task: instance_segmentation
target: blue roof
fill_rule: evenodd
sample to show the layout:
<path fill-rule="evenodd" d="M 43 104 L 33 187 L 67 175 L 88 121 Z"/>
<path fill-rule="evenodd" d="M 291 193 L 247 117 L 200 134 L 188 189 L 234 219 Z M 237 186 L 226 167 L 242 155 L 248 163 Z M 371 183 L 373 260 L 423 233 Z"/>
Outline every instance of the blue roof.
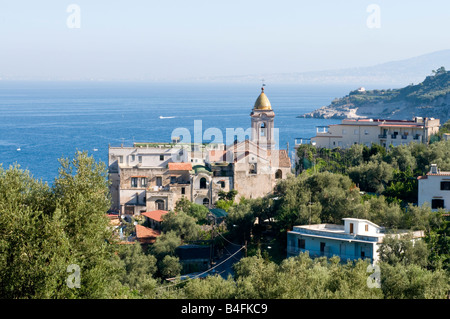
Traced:
<path fill-rule="evenodd" d="M 227 217 L 228 215 L 228 214 L 225 210 L 216 208 L 215 209 L 211 209 L 209 210 L 216 218 Z"/>

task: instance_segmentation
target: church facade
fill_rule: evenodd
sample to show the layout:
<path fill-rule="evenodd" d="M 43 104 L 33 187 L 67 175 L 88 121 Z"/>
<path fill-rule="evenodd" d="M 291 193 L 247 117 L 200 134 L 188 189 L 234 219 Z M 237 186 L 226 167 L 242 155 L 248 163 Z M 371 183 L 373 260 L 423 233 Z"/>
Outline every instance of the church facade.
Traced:
<path fill-rule="evenodd" d="M 112 201 L 111 211 L 126 214 L 138 215 L 144 212 L 156 210 L 173 210 L 181 197 L 212 209 L 220 191 L 228 192 L 234 188 L 237 192 L 237 198 L 257 198 L 270 194 L 278 181 L 287 177 L 291 172 L 291 163 L 287 150 L 277 149 L 274 122 L 275 114 L 267 97 L 263 87 L 250 113 L 251 123 L 251 135 L 249 139 L 234 142 L 230 145 L 220 144 L 179 143 L 175 140 L 170 143 L 136 143 L 131 147 L 109 147 L 108 162 L 109 168 L 110 190 Z"/>

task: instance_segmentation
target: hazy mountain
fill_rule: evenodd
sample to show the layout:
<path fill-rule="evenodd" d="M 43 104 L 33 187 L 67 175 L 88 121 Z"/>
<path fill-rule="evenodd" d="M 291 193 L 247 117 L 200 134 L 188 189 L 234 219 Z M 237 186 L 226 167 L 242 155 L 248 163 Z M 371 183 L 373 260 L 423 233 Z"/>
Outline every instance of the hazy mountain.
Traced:
<path fill-rule="evenodd" d="M 422 81 L 424 77 L 431 74 L 431 71 L 443 66 L 450 70 L 450 50 L 443 50 L 407 59 L 389 62 L 367 67 L 358 67 L 342 69 L 311 72 L 302 72 L 267 74 L 261 74 L 234 76 L 222 76 L 203 78 L 199 78 L 196 80 L 215 82 L 258 82 L 263 78 L 272 83 L 292 83 L 315 84 L 354 84 L 357 86 L 379 85 L 377 84 L 387 85 L 392 84 L 392 87 L 399 87 Z"/>

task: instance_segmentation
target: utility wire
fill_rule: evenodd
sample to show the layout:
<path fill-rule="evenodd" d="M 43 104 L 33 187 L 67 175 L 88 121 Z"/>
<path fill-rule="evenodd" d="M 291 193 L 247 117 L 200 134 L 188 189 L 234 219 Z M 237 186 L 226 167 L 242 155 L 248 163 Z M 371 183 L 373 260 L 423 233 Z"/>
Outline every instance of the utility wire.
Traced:
<path fill-rule="evenodd" d="M 191 279 L 195 279 L 204 274 L 212 270 L 225 262 L 236 255 L 238 252 L 245 248 L 245 246 L 243 246 L 232 255 L 218 264 L 211 268 L 193 277 L 191 277 L 187 278 L 184 282 Z M 157 289 L 168 288 L 180 284 L 182 281 L 176 283 L 171 285 L 163 286 L 156 288 Z"/>
<path fill-rule="evenodd" d="M 231 242 L 227 239 L 220 233 L 218 231 L 218 233 L 224 240 L 233 245 L 237 246 L 241 246 L 242 245 L 236 244 Z"/>

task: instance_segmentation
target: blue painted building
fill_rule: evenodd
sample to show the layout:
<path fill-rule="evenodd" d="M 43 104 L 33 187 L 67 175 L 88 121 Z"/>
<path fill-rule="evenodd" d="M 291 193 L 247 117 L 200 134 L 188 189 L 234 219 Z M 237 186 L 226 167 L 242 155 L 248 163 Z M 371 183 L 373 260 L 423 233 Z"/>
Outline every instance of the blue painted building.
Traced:
<path fill-rule="evenodd" d="M 371 263 L 375 263 L 378 259 L 378 248 L 386 234 L 386 230 L 370 221 L 364 219 L 348 218 L 344 218 L 344 225 L 326 224 L 305 225 L 301 226 L 294 226 L 292 231 L 287 232 L 287 253 L 288 257 L 294 256 L 307 251 L 312 258 L 323 256 L 328 257 L 339 256 L 342 261 L 362 259 L 369 259 Z M 423 237 L 423 232 L 413 232 L 415 238 Z M 398 231 L 393 235 L 400 235 L 409 233 L 409 231 Z"/>

